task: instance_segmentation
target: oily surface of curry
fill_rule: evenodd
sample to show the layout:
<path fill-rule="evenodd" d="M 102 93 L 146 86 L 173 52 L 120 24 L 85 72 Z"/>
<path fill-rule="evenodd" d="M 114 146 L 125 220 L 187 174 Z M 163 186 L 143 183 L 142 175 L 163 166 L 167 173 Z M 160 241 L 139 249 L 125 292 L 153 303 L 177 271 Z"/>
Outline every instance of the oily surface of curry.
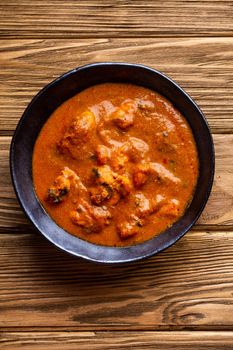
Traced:
<path fill-rule="evenodd" d="M 73 235 L 100 245 L 123 246 L 140 243 L 163 231 L 181 217 L 192 198 L 198 175 L 198 159 L 196 147 L 190 128 L 184 118 L 169 101 L 157 93 L 145 88 L 129 84 L 107 83 L 88 88 L 62 104 L 51 116 L 42 129 L 35 144 L 33 159 L 33 177 L 36 194 L 45 209 L 57 224 Z"/>

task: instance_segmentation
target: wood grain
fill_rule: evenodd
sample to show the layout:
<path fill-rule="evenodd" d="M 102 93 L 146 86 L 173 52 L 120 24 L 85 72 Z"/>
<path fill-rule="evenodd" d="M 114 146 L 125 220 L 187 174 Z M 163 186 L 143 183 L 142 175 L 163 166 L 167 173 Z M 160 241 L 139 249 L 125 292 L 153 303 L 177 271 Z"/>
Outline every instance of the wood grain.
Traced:
<path fill-rule="evenodd" d="M 0 329 L 11 330 L 23 330 L 26 326 L 36 331 L 48 329 L 59 330 L 147 330 L 232 330 L 233 324 L 233 232 L 202 232 L 189 233 L 172 247 L 160 254 L 147 260 L 135 263 L 117 266 L 97 265 L 69 256 L 57 250 L 48 242 L 38 234 L 0 234 L 0 288 L 1 292 L 0 307 Z"/>
<path fill-rule="evenodd" d="M 112 350 L 116 349 L 123 350 L 136 349 L 140 350 L 144 349 L 163 350 L 188 350 L 218 350 L 222 349 L 227 350 L 232 350 L 233 344 L 233 332 L 187 332 L 142 332 L 65 332 L 26 332 L 4 332 L 0 338 L 0 349 L 18 350 L 22 349 L 39 350 L 44 350 L 49 348 L 51 350 L 57 349 L 70 350 L 76 349 L 83 350 L 89 350 L 94 348 L 97 350 Z"/>
<path fill-rule="evenodd" d="M 32 0 L 0 0 L 0 220 L 0 349 L 65 349 L 111 349 L 208 350 L 233 349 L 233 125 L 233 2 L 225 0 L 156 1 L 130 0 L 66 0 Z M 207 118 L 214 136 L 216 151 L 216 175 L 212 193 L 204 212 L 195 228 L 175 245 L 159 255 L 145 261 L 119 266 L 95 265 L 67 255 L 57 250 L 35 231 L 25 217 L 16 200 L 10 180 L 9 167 L 9 146 L 12 134 L 26 106 L 34 95 L 46 84 L 65 72 L 80 65 L 97 61 L 125 61 L 145 64 L 162 71 L 178 82 L 199 104 Z"/>
<path fill-rule="evenodd" d="M 0 135 L 11 135 L 25 108 L 31 99 L 43 86 L 63 73 L 82 64 L 99 61 L 125 61 L 145 64 L 162 71 L 178 82 L 199 104 L 206 116 L 213 132 L 218 133 L 233 133 L 233 38 L 188 38 L 182 39 L 172 38 L 150 39 L 146 38 L 122 39 L 106 39 L 38 40 L 0 40 L 0 47 Z M 19 8 L 25 2 L 19 2 Z M 214 2 L 216 6 L 220 6 L 218 2 Z M 187 6 L 191 2 L 184 2 Z M 221 6 L 226 6 L 223 1 Z"/>
<path fill-rule="evenodd" d="M 216 171 L 214 185 L 210 198 L 204 211 L 196 226 L 196 229 L 217 229 L 222 228 L 229 229 L 233 229 L 233 155 L 232 151 L 233 143 L 233 135 L 214 135 L 214 140 L 216 152 Z M 19 231 L 27 230 L 32 228 L 19 206 L 15 196 L 11 182 L 9 170 L 9 149 L 11 137 L 0 137 L 0 157 L 1 161 L 0 174 L 0 232 Z"/>
<path fill-rule="evenodd" d="M 2 0 L 0 8 L 0 29 L 1 37 L 10 38 L 53 38 L 58 37 L 63 38 L 67 37 L 71 38 L 90 37 L 126 37 L 145 36 L 149 37 L 158 36 L 209 36 L 232 35 L 233 31 L 233 10 L 231 1 L 155 1 L 151 0 L 147 1 L 137 0 L 131 1 L 119 0 L 115 1 L 111 0 L 102 1 L 94 0 L 74 0 L 65 1 L 54 0 L 46 1 L 33 0 L 35 1 L 23 0 L 19 1 L 15 0 Z"/>

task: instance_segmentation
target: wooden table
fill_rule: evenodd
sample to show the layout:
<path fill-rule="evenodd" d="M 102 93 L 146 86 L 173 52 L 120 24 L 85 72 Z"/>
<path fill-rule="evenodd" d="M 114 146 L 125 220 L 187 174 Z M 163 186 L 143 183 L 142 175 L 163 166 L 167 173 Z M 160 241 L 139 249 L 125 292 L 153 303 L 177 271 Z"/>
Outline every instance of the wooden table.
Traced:
<path fill-rule="evenodd" d="M 0 5 L 0 210 L 0 349 L 162 349 L 233 349 L 233 123 L 233 1 L 155 1 L 91 0 L 81 1 L 1 0 Z M 170 249 L 148 260 L 122 266 L 102 266 L 76 259 L 57 250 L 35 231 L 20 209 L 12 188 L 9 171 L 9 147 L 13 133 L 23 111 L 33 96 L 46 84 L 64 72 L 85 63 L 108 60 L 142 63 L 163 71 L 178 82 L 199 104 L 206 116 L 212 131 L 216 150 L 216 172 L 213 191 L 205 210 L 197 224 L 186 236 Z"/>

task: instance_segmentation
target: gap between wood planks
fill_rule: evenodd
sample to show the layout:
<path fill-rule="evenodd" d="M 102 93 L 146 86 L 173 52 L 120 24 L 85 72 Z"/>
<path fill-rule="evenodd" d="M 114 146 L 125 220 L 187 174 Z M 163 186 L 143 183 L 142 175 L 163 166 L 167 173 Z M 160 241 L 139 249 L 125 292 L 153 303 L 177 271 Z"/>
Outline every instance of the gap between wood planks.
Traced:
<path fill-rule="evenodd" d="M 213 333 L 227 333 L 232 332 L 232 326 L 210 326 L 181 326 L 168 325 L 164 327 L 149 327 L 143 327 L 129 326 L 130 328 L 125 327 L 125 328 L 115 326 L 115 325 L 106 328 L 106 326 L 84 326 L 83 327 L 71 326 L 8 326 L 0 326 L 0 346 L 1 344 L 1 336 L 4 332 L 11 333 L 20 333 L 29 332 L 27 333 L 59 332 L 70 333 L 68 332 L 86 333 L 90 332 L 94 334 L 104 332 L 109 333 L 113 332 L 117 334 L 124 332 L 128 332 L 132 333 L 137 332 L 143 332 L 148 333 L 153 332 L 166 334 L 168 331 L 170 334 L 191 332 L 194 333 L 204 333 L 208 332 Z M 233 349 L 233 333 L 232 336 L 232 346 L 231 350 Z"/>
<path fill-rule="evenodd" d="M 232 32 L 226 35 L 227 34 L 217 34 L 211 35 L 211 34 L 208 36 L 204 34 L 202 35 L 198 34 L 198 35 L 193 34 L 187 35 L 182 35 L 182 34 L 178 36 L 177 35 L 171 36 L 173 35 L 150 35 L 149 37 L 141 35 L 134 36 L 120 35 L 122 36 L 116 35 L 112 35 L 109 37 L 104 36 L 106 35 L 101 36 L 83 35 L 81 37 L 77 36 L 73 36 L 65 35 L 57 36 L 55 35 L 51 37 L 29 35 L 20 37 L 21 36 L 13 37 L 1 36 L 1 33 L 0 36 L 0 40 L 8 42 L 12 40 L 12 41 L 17 40 L 73 40 L 88 40 L 109 39 L 107 40 L 116 39 L 128 40 L 147 39 L 161 39 L 159 40 L 168 39 L 192 39 L 217 38 L 215 39 L 222 38 L 233 38 L 233 30 Z"/>
<path fill-rule="evenodd" d="M 143 330 L 139 333 L 129 331 L 121 332 L 113 331 L 97 332 L 93 331 L 85 332 L 77 332 L 67 331 L 59 332 L 55 331 L 39 332 L 29 332 L 27 330 L 21 333 L 17 332 L 10 332 L 4 331 L 0 339 L 0 349 L 2 344 L 5 349 L 15 350 L 22 349 L 40 349 L 44 350 L 45 346 L 51 350 L 61 348 L 67 350 L 78 349 L 82 350 L 97 349 L 105 350 L 113 349 L 137 349 L 170 350 L 171 348 L 177 350 L 195 349 L 204 350 L 211 350 L 223 348 L 226 350 L 231 350 L 233 343 L 233 332 L 213 332 L 209 331 L 201 332 L 193 332 L 185 331 L 179 332 L 145 331 Z"/>
<path fill-rule="evenodd" d="M 205 1 L 140 1 L 136 0 L 132 1 L 74 1 L 69 0 L 65 2 L 53 1 L 43 2 L 34 0 L 34 2 L 28 1 L 8 1 L 1 7 L 0 24 L 1 36 L 10 38 L 21 37 L 41 37 L 54 37 L 52 36 L 62 37 L 66 36 L 79 38 L 90 35 L 98 37 L 114 37 L 142 35 L 149 37 L 168 35 L 172 35 L 178 37 L 184 35 L 194 36 L 199 35 L 207 36 L 214 35 L 232 35 L 233 28 L 232 23 L 232 9 L 231 2 L 227 1 Z M 56 16 L 54 16 L 54 8 L 56 8 Z"/>
<path fill-rule="evenodd" d="M 0 73 L 0 79 L 2 83 L 0 87 L 0 135 L 12 135 L 18 121 L 24 110 L 31 99 L 43 86 L 61 74 L 75 67 L 88 63 L 104 61 L 121 61 L 145 64 L 164 72 L 177 81 L 197 102 L 207 117 L 212 133 L 232 133 L 233 97 L 233 75 L 232 71 L 233 65 L 233 38 L 216 38 L 211 38 L 161 39 L 136 39 L 132 40 L 126 39 L 89 39 L 69 40 L 65 39 L 57 40 L 48 39 L 44 40 L 18 40 L 0 41 L 0 65 L 2 69 Z"/>
<path fill-rule="evenodd" d="M 190 233 L 174 245 L 165 251 L 148 259 L 130 264 L 114 265 L 99 265 L 75 258 L 56 249 L 48 242 L 40 236 L 16 235 L 0 235 L 0 243 L 4 248 L 0 253 L 0 273 L 1 307 L 0 326 L 4 329 L 46 329 L 54 327 L 61 330 L 67 328 L 74 330 L 151 330 L 229 330 L 233 324 L 233 306 L 232 295 L 233 277 L 232 266 L 233 236 L 225 232 L 216 232 Z"/>

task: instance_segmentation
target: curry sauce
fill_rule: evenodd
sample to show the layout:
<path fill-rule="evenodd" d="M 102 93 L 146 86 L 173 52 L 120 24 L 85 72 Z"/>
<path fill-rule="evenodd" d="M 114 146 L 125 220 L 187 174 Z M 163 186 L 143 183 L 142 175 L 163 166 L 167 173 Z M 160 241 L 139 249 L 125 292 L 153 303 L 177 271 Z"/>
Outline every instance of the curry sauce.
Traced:
<path fill-rule="evenodd" d="M 181 217 L 192 199 L 198 176 L 198 157 L 195 142 L 189 125 L 177 109 L 165 98 L 155 92 L 140 86 L 120 83 L 107 83 L 91 87 L 81 92 L 58 107 L 53 113 L 43 127 L 35 144 L 33 156 L 33 178 L 35 191 L 42 205 L 55 222 L 69 233 L 96 244 L 111 246 L 127 246 L 145 241 L 165 230 Z"/>

